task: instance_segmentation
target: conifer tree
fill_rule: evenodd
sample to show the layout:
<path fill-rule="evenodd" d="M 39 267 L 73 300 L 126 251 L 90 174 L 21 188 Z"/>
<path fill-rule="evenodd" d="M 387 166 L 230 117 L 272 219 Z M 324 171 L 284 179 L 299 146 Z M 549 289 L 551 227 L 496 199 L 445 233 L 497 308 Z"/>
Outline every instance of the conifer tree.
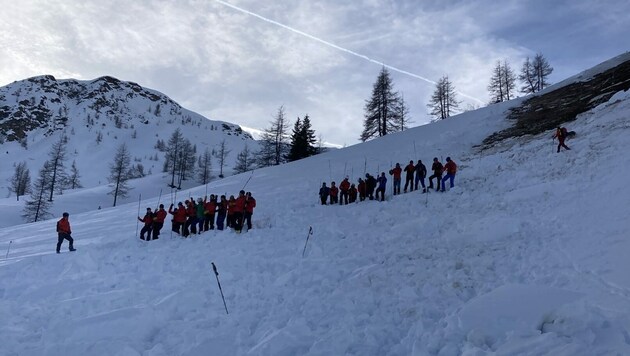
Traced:
<path fill-rule="evenodd" d="M 82 185 L 80 181 L 80 175 L 77 167 L 76 166 L 76 161 L 73 161 L 72 166 L 71 164 L 70 174 L 67 181 L 66 186 L 71 189 L 82 188 Z"/>
<path fill-rule="evenodd" d="M 234 167 L 234 171 L 236 174 L 245 172 L 250 171 L 254 168 L 254 160 L 250 151 L 246 143 L 244 148 L 237 156 L 236 163 Z"/>
<path fill-rule="evenodd" d="M 131 188 L 128 185 L 128 181 L 131 177 L 131 159 L 130 154 L 125 143 L 122 143 L 118 148 L 113 161 L 110 165 L 110 174 L 108 178 L 109 183 L 112 184 L 112 189 L 108 194 L 114 196 L 113 206 L 116 207 L 117 199 L 119 197 L 123 198 L 128 196 L 128 193 Z"/>
<path fill-rule="evenodd" d="M 227 149 L 227 147 L 225 139 L 223 139 L 219 145 L 219 149 L 216 151 L 215 156 L 217 159 L 219 164 L 220 170 L 219 178 L 223 178 L 224 177 L 223 173 L 223 169 L 225 165 L 227 157 L 231 151 L 231 150 Z"/>
<path fill-rule="evenodd" d="M 16 194 L 17 201 L 19 201 L 19 197 L 31 192 L 30 191 L 31 181 L 30 176 L 30 172 L 25 161 L 18 163 L 15 169 L 14 174 L 10 180 L 10 185 L 9 189 Z"/>
<path fill-rule="evenodd" d="M 177 172 L 178 174 L 178 169 L 181 165 L 180 161 L 179 161 L 182 156 L 181 152 L 183 144 L 184 138 L 179 127 L 173 133 L 170 138 L 167 145 L 166 150 L 164 168 L 163 172 L 169 172 L 171 175 L 171 180 L 170 187 L 175 188 L 175 178 Z"/>
<path fill-rule="evenodd" d="M 497 61 L 492 74 L 488 87 L 491 97 L 491 102 L 493 103 L 506 101 L 514 98 L 514 92 L 516 84 L 516 75 L 506 60 L 502 61 Z"/>
<path fill-rule="evenodd" d="M 521 69 L 519 79 L 523 84 L 520 91 L 527 94 L 531 93 L 535 93 L 543 89 L 549 85 L 548 76 L 553 72 L 553 68 L 550 65 L 545 57 L 541 53 L 537 53 L 532 61 L 529 57 L 527 57 Z"/>
<path fill-rule="evenodd" d="M 436 87 L 434 92 L 428 105 L 427 105 L 430 110 L 430 114 L 435 117 L 436 120 L 440 120 L 445 119 L 456 113 L 459 108 L 460 103 L 457 99 L 455 89 L 448 76 L 444 76 L 436 83 Z"/>
<path fill-rule="evenodd" d="M 257 155 L 257 163 L 259 167 L 264 167 L 281 164 L 285 162 L 288 149 L 286 141 L 286 133 L 288 124 L 285 117 L 284 107 L 281 106 L 268 129 L 266 129 L 262 136 L 260 143 L 261 148 Z"/>
<path fill-rule="evenodd" d="M 206 148 L 203 154 L 200 154 L 198 160 L 198 182 L 203 185 L 207 184 L 211 180 L 212 159 L 212 155 L 210 149 Z"/>
<path fill-rule="evenodd" d="M 22 216 L 26 219 L 27 222 L 33 222 L 50 217 L 51 215 L 49 211 L 52 204 L 46 197 L 47 192 L 49 188 L 52 177 L 52 162 L 46 161 L 41 169 L 40 169 L 38 177 L 31 191 L 31 198 L 27 201 L 26 201 Z"/>
<path fill-rule="evenodd" d="M 396 122 L 396 113 L 399 106 L 399 97 L 398 93 L 394 91 L 392 80 L 388 71 L 383 67 L 373 87 L 371 98 L 366 101 L 364 119 L 364 128 L 359 139 L 364 142 L 372 138 L 384 136 L 391 132 L 399 131 L 399 126 Z"/>
<path fill-rule="evenodd" d="M 49 152 L 50 161 L 49 161 L 51 172 L 49 187 L 49 201 L 52 202 L 53 198 L 54 190 L 57 185 L 67 180 L 67 174 L 65 171 L 64 163 L 66 158 L 66 151 L 67 137 L 64 133 L 58 141 L 54 143 Z"/>

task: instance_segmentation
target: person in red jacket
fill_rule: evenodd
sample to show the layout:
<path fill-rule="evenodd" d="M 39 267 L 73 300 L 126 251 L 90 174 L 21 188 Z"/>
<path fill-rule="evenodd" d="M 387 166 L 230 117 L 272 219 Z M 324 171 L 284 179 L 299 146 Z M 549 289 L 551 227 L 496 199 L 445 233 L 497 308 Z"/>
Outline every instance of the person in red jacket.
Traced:
<path fill-rule="evenodd" d="M 331 185 L 329 193 L 330 195 L 330 204 L 336 204 L 338 201 L 338 191 L 339 193 L 338 187 L 337 187 L 335 182 L 331 182 Z"/>
<path fill-rule="evenodd" d="M 183 235 L 182 228 L 184 227 L 186 220 L 186 210 L 182 202 L 178 202 L 178 207 L 173 210 L 173 204 L 170 205 L 168 212 L 173 215 L 172 224 L 172 231 L 178 234 Z"/>
<path fill-rule="evenodd" d="M 251 220 L 253 213 L 253 211 L 256 206 L 256 200 L 252 197 L 251 192 L 247 192 L 246 195 L 245 216 L 245 218 L 247 225 L 248 230 L 252 229 L 252 220 Z"/>
<path fill-rule="evenodd" d="M 58 233 L 58 240 L 56 248 L 56 253 L 59 254 L 61 246 L 64 240 L 64 239 L 69 241 L 69 251 L 77 251 L 73 246 L 73 239 L 71 236 L 71 230 L 69 222 L 69 213 L 64 212 L 61 219 L 57 222 L 57 226 L 56 230 Z"/>
<path fill-rule="evenodd" d="M 358 189 L 359 199 L 360 201 L 364 201 L 365 200 L 367 196 L 366 191 L 366 182 L 361 178 L 359 178 L 358 183 L 357 191 Z"/>
<path fill-rule="evenodd" d="M 447 157 L 446 160 L 447 163 L 445 164 L 444 168 L 447 174 L 446 175 L 442 180 L 442 185 L 441 192 L 445 192 L 445 185 L 447 180 L 450 180 L 450 188 L 454 188 L 454 180 L 457 169 L 457 166 L 454 161 L 452 161 L 450 157 Z"/>
<path fill-rule="evenodd" d="M 146 232 L 147 236 L 146 241 L 147 239 L 147 241 L 151 239 L 151 235 L 153 224 L 153 215 L 151 209 L 152 208 L 147 208 L 147 212 L 143 218 L 140 218 L 138 215 L 138 220 L 144 223 L 144 227 L 141 230 L 140 235 L 140 239 L 145 240 L 144 236 Z"/>
<path fill-rule="evenodd" d="M 164 209 L 164 205 L 160 204 L 158 209 L 155 213 L 153 219 L 152 239 L 155 240 L 159 238 L 160 232 L 164 224 L 165 218 L 166 220 L 167 213 Z M 150 238 L 150 234 L 147 238 L 148 239 Z"/>
<path fill-rule="evenodd" d="M 245 191 L 241 190 L 238 196 L 235 200 L 233 211 L 233 220 L 234 224 L 233 229 L 238 233 L 240 233 L 242 229 L 246 202 Z"/>
<path fill-rule="evenodd" d="M 190 200 L 186 200 L 186 213 L 187 219 L 184 225 L 183 236 L 187 237 L 191 234 L 197 234 L 196 227 L 196 219 L 197 211 L 195 201 L 191 196 Z"/>
<path fill-rule="evenodd" d="M 404 188 L 404 193 L 406 193 L 409 185 L 410 185 L 410 191 L 414 191 L 414 177 L 415 167 L 413 163 L 413 160 L 411 160 L 408 165 L 404 168 L 404 172 L 406 172 L 406 182 Z"/>
<path fill-rule="evenodd" d="M 216 196 L 213 194 L 210 195 L 210 200 L 205 203 L 204 227 L 204 231 L 214 230 L 214 222 L 215 214 L 217 209 L 217 205 Z"/>
<path fill-rule="evenodd" d="M 559 153 L 561 148 L 562 147 L 563 147 L 567 150 L 571 150 L 570 149 L 569 147 L 565 145 L 565 140 L 568 136 L 568 132 L 566 128 L 562 127 L 557 127 L 556 132 L 553 137 L 553 139 L 558 138 L 559 143 L 557 147 L 557 153 Z"/>
<path fill-rule="evenodd" d="M 344 199 L 347 206 L 349 197 L 348 195 L 350 187 L 350 183 L 348 177 L 345 177 L 343 181 L 341 183 L 339 187 L 340 191 L 340 197 L 339 201 L 340 205 L 344 205 Z"/>
<path fill-rule="evenodd" d="M 402 168 L 401 168 L 399 163 L 396 163 L 395 167 L 389 171 L 390 175 L 393 175 L 394 192 L 393 195 L 401 194 L 400 193 Z"/>
<path fill-rule="evenodd" d="M 227 220 L 226 227 L 230 228 L 234 228 L 234 209 L 236 202 L 235 198 L 232 194 L 227 202 Z"/>

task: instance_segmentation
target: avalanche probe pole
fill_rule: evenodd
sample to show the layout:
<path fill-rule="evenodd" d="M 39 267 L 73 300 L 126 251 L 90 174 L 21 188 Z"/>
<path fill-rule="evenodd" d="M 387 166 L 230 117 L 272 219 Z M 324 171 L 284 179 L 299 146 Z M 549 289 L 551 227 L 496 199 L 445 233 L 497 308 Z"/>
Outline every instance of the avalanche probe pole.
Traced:
<path fill-rule="evenodd" d="M 5 260 L 9 258 L 8 257 L 10 249 L 12 243 L 12 239 L 9 243 L 7 251 L 5 258 Z"/>
<path fill-rule="evenodd" d="M 246 187 L 253 176 L 254 172 L 254 170 L 252 170 L 252 172 L 250 176 L 246 182 L 245 183 L 241 190 L 244 190 L 245 188 Z"/>
<path fill-rule="evenodd" d="M 138 208 L 138 212 L 137 213 L 139 218 L 140 207 L 141 201 L 141 194 L 139 194 Z M 139 220 L 137 219 L 136 233 L 136 237 L 138 237 L 138 232 Z"/>
<path fill-rule="evenodd" d="M 302 257 L 304 257 L 307 246 L 308 241 L 310 236 L 313 234 L 312 228 L 313 227 L 309 226 L 309 232 L 308 232 L 306 241 L 303 251 Z"/>
<path fill-rule="evenodd" d="M 162 189 L 161 187 L 158 200 L 157 205 L 158 209 L 159 207 L 159 206 L 161 198 L 162 193 Z"/>
<path fill-rule="evenodd" d="M 213 261 L 212 263 L 212 267 L 215 274 L 216 280 L 217 278 L 218 287 L 220 291 L 221 295 L 224 305 L 226 312 L 226 314 L 229 314 L 227 306 L 225 300 L 221 285 L 218 277 L 219 275 L 218 271 L 217 270 L 216 266 Z"/>

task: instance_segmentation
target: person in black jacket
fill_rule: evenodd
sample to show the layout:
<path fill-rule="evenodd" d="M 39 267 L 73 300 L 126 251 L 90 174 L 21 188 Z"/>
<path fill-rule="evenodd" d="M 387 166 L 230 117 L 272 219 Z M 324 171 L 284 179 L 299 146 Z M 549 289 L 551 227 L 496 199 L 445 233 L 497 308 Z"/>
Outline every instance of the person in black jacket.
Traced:
<path fill-rule="evenodd" d="M 322 186 L 319 191 L 319 195 L 321 203 L 321 205 L 326 205 L 327 200 L 330 192 L 330 189 L 327 187 L 325 182 L 321 184 L 323 185 Z"/>
<path fill-rule="evenodd" d="M 426 193 L 425 180 L 427 172 L 426 167 L 422 162 L 423 161 L 419 160 L 418 161 L 415 167 L 416 176 L 415 177 L 415 190 L 419 189 L 418 183 L 420 182 L 423 189 L 423 193 Z"/>
<path fill-rule="evenodd" d="M 366 194 L 369 198 L 371 200 L 375 199 L 374 198 L 374 192 L 377 183 L 375 178 L 371 175 L 368 173 L 366 173 Z"/>
<path fill-rule="evenodd" d="M 439 161 L 437 157 L 433 158 L 432 170 L 434 174 L 428 178 L 430 183 L 428 188 L 433 190 L 433 179 L 437 177 L 437 188 L 438 192 L 440 190 L 440 186 L 443 170 L 443 166 Z"/>

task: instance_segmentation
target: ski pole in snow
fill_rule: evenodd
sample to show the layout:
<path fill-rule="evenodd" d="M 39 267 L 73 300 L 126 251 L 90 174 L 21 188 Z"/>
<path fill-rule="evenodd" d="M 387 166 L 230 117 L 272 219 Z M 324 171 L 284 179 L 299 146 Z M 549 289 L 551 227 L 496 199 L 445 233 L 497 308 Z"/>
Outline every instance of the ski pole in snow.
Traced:
<path fill-rule="evenodd" d="M 364 157 L 364 175 L 366 174 L 367 170 L 367 159 L 368 158 Z"/>
<path fill-rule="evenodd" d="M 141 200 L 141 194 L 139 194 L 138 209 L 138 213 L 137 211 L 138 218 L 139 216 Z M 138 232 L 139 220 L 137 219 L 136 233 L 136 237 L 138 237 Z"/>
<path fill-rule="evenodd" d="M 12 239 L 9 243 L 7 251 L 5 258 L 6 260 L 8 257 L 9 253 L 12 242 Z"/>
<path fill-rule="evenodd" d="M 306 242 L 304 247 L 302 257 L 304 257 L 307 246 L 308 241 L 310 236 L 313 234 L 312 228 L 313 227 L 309 226 L 309 230 L 307 236 Z"/>
<path fill-rule="evenodd" d="M 157 205 L 159 209 L 160 200 L 161 202 L 162 189 L 160 189 L 159 197 L 158 200 Z"/>
<path fill-rule="evenodd" d="M 241 190 L 244 190 L 245 188 L 246 187 L 253 176 L 254 172 L 254 170 L 252 170 L 252 172 L 250 176 L 246 182 L 245 183 Z"/>
<path fill-rule="evenodd" d="M 212 267 L 215 274 L 216 280 L 217 278 L 218 287 L 220 291 L 221 295 L 224 305 L 226 312 L 226 314 L 229 314 L 227 306 L 225 300 L 221 285 L 218 277 L 219 275 L 218 271 L 217 270 L 216 266 L 213 261 L 212 263 Z"/>

